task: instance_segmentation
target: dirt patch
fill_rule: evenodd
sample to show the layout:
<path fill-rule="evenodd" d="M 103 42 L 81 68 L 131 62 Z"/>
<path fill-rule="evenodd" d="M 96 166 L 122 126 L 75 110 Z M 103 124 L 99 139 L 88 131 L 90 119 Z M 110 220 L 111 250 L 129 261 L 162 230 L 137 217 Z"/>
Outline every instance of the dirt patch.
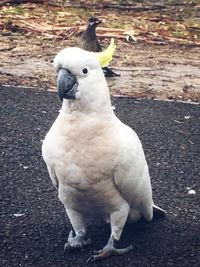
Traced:
<path fill-rule="evenodd" d="M 72 9 L 67 10 L 63 7 L 55 8 L 42 6 L 30 5 L 20 5 L 13 15 L 15 26 L 21 19 L 26 17 L 33 21 L 38 20 L 48 23 L 52 22 L 56 20 L 56 13 L 59 18 L 58 22 L 62 25 L 66 19 L 64 15 L 68 14 L 69 20 L 67 25 L 75 23 L 84 25 L 86 19 L 91 15 L 99 16 L 107 19 L 105 25 L 115 27 L 128 26 L 136 29 L 138 42 L 132 42 L 128 43 L 123 39 L 116 39 L 117 44 L 117 48 L 112 66 L 122 77 L 107 79 L 112 95 L 127 95 L 141 98 L 164 99 L 191 101 L 200 101 L 200 47 L 193 42 L 199 36 L 190 34 L 188 25 L 187 31 L 184 23 L 190 21 L 192 17 L 183 20 L 183 16 L 177 20 L 173 22 L 169 15 L 174 10 L 172 5 L 169 6 L 169 10 L 157 11 L 149 11 L 137 13 L 122 11 L 120 16 L 117 10 L 109 10 L 110 17 L 107 9 L 102 16 L 101 11 Z M 41 87 L 50 90 L 56 90 L 56 75 L 52 66 L 53 59 L 57 52 L 68 46 L 76 45 L 77 35 L 78 33 L 69 37 L 66 32 L 56 35 L 49 35 L 49 33 L 42 33 L 24 32 L 21 27 L 8 29 L 9 22 L 5 20 L 8 12 L 14 12 L 11 6 L 9 10 L 1 8 L 2 21 L 4 22 L 0 25 L 3 30 L 1 31 L 0 50 L 0 83 L 18 86 Z M 109 44 L 109 39 L 101 38 L 100 40 L 105 46 Z M 158 28 L 165 22 L 165 30 Z M 167 42 L 169 35 L 174 42 Z M 144 34 L 144 27 L 148 27 L 148 31 Z M 173 39 L 172 36 L 178 36 L 182 38 Z M 182 13 L 175 11 L 174 16 Z M 123 14 L 127 14 L 125 19 Z M 162 31 L 162 36 L 158 35 Z"/>

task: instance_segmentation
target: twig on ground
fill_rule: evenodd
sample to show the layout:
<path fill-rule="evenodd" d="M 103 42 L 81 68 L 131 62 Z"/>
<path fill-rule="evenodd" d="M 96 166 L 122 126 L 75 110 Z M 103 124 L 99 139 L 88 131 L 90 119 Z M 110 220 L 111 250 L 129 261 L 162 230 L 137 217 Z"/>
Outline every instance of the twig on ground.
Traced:
<path fill-rule="evenodd" d="M 44 0 L 1 0 L 0 5 L 1 6 L 8 4 L 14 4 L 29 3 L 43 3 L 46 1 Z"/>
<path fill-rule="evenodd" d="M 106 4 L 93 4 L 95 3 L 90 4 L 84 3 L 84 5 L 80 4 L 76 4 L 68 2 L 64 5 L 67 7 L 83 8 L 88 9 L 88 8 L 99 9 L 115 9 L 133 11 L 137 12 L 152 11 L 157 10 L 164 9 L 167 7 L 162 4 L 155 4 L 147 6 L 137 5 L 124 5 Z M 50 4 L 53 5 L 53 3 Z"/>
<path fill-rule="evenodd" d="M 11 46 L 13 47 L 4 48 L 0 48 L 0 51 L 9 51 L 17 47 L 15 46 Z"/>

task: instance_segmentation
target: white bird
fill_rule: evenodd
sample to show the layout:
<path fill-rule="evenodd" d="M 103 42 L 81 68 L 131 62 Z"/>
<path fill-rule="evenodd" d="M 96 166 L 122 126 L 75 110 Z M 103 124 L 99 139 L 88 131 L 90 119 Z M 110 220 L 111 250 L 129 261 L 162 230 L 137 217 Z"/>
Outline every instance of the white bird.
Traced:
<path fill-rule="evenodd" d="M 152 191 L 148 167 L 140 140 L 134 131 L 118 119 L 114 113 L 111 104 L 109 90 L 101 68 L 101 63 L 111 59 L 112 55 L 106 52 L 94 53 L 73 47 L 62 50 L 55 58 L 54 65 L 58 73 L 58 93 L 62 101 L 62 107 L 58 116 L 46 136 L 42 146 L 42 152 L 51 180 L 58 190 L 58 196 L 65 208 L 73 228 L 69 235 L 68 241 L 65 245 L 65 249 L 77 249 L 89 244 L 91 240 L 87 238 L 86 231 L 88 218 L 98 216 L 111 224 L 111 234 L 107 244 L 102 250 L 94 252 L 88 261 L 94 261 L 106 258 L 111 255 L 118 255 L 123 254 L 131 250 L 132 246 L 121 249 L 114 248 L 119 240 L 126 222 L 137 222 L 142 216 L 149 222 L 153 217 L 153 210 L 162 214 L 166 212 L 153 204 Z"/>

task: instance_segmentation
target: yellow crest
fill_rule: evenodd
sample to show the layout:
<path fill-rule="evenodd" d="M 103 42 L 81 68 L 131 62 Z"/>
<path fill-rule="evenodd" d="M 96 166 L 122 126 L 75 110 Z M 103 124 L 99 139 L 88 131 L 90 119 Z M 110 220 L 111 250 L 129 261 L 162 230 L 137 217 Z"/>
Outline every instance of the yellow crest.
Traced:
<path fill-rule="evenodd" d="M 101 52 L 94 52 L 94 54 L 96 58 L 99 62 L 102 68 L 105 67 L 107 67 L 112 59 L 112 57 L 115 51 L 116 46 L 114 42 L 114 38 L 112 38 L 110 44 L 107 49 Z"/>

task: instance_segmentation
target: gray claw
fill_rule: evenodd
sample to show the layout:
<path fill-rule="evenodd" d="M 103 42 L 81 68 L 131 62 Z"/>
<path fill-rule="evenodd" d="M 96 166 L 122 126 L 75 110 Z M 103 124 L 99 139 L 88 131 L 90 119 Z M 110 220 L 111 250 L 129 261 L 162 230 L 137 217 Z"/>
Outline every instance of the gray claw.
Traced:
<path fill-rule="evenodd" d="M 72 230 L 71 230 L 68 237 L 68 241 L 65 245 L 64 248 L 65 252 L 67 250 L 73 250 L 80 249 L 87 245 L 91 244 L 91 239 L 85 239 L 85 233 L 81 232 L 76 235 L 75 237 Z"/>

